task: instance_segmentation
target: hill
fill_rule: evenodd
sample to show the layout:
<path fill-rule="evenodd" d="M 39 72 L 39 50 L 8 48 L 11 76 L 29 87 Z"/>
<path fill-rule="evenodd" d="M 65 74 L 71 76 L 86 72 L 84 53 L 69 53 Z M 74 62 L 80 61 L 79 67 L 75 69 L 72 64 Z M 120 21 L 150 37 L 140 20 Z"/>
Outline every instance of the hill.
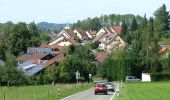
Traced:
<path fill-rule="evenodd" d="M 57 30 L 58 31 L 63 29 L 66 25 L 67 24 L 61 24 L 51 23 L 45 22 L 41 22 L 37 24 L 37 27 L 44 30 L 51 30 L 52 31 Z"/>

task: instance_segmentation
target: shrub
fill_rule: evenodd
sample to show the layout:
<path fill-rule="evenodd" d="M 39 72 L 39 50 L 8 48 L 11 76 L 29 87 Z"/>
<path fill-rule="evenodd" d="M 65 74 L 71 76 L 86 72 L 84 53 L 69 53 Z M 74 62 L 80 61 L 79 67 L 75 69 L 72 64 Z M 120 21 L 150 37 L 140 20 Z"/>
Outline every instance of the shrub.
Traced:
<path fill-rule="evenodd" d="M 170 80 L 170 73 L 151 73 L 151 80 L 154 81 L 166 81 Z"/>

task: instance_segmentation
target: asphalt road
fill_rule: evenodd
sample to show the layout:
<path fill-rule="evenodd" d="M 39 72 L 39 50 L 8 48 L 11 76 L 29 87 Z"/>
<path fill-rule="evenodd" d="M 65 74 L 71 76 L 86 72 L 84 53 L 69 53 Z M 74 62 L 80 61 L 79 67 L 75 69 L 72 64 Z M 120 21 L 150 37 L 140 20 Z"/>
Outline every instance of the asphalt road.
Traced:
<path fill-rule="evenodd" d="M 75 94 L 67 97 L 61 100 L 110 100 L 112 97 L 114 92 L 110 92 L 109 90 L 108 95 L 103 94 L 99 94 L 95 95 L 94 92 L 94 88 L 91 88 L 91 89 L 84 91 L 80 93 Z M 116 85 L 116 87 L 115 90 L 117 87 Z"/>

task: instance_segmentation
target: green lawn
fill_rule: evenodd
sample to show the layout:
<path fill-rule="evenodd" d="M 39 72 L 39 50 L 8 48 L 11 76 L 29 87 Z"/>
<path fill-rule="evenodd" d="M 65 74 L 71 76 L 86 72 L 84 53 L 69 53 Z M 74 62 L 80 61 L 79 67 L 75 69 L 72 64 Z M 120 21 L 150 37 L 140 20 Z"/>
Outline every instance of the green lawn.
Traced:
<path fill-rule="evenodd" d="M 170 38 L 168 39 L 164 38 L 162 39 L 160 39 L 162 40 L 158 42 L 161 44 L 166 45 L 170 45 Z"/>
<path fill-rule="evenodd" d="M 76 84 L 57 84 L 54 88 L 54 86 L 47 85 L 43 86 L 32 86 L 16 87 L 0 87 L 0 100 L 4 100 L 4 94 L 5 96 L 5 100 L 58 100 L 65 97 L 78 92 L 88 89 L 94 85 L 90 84 L 86 85 L 81 85 L 77 86 Z M 57 94 L 57 90 L 59 86 L 61 90 L 61 94 L 59 97 Z"/>
<path fill-rule="evenodd" d="M 113 99 L 116 100 L 170 100 L 170 82 L 152 82 L 150 83 L 125 83 L 123 86 L 123 88 L 120 88 L 120 96 L 117 96 Z"/>

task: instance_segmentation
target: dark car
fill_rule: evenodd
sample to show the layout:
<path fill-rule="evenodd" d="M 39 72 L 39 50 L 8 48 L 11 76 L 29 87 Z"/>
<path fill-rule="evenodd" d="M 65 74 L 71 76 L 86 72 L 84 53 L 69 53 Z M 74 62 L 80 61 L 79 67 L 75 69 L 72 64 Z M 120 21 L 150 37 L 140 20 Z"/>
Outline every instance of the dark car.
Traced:
<path fill-rule="evenodd" d="M 110 91 L 114 92 L 114 84 L 111 82 L 107 82 L 106 84 L 108 91 Z"/>
<path fill-rule="evenodd" d="M 96 83 L 95 90 L 94 88 L 95 95 L 99 93 L 103 93 L 107 95 L 107 90 L 108 92 L 107 88 L 106 83 Z"/>

